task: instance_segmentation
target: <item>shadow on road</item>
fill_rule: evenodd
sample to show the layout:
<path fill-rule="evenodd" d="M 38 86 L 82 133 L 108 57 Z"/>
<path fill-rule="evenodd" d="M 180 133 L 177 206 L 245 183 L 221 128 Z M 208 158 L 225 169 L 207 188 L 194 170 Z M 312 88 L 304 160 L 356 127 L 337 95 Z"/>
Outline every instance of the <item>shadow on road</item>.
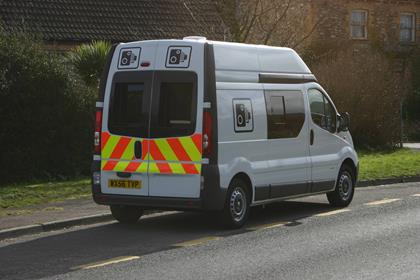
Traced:
<path fill-rule="evenodd" d="M 144 219 L 137 224 L 129 226 L 116 223 L 104 224 L 87 228 L 83 228 L 6 246 L 0 248 L 0 279 L 19 279 L 38 278 L 57 275 L 70 271 L 72 267 L 122 256 L 139 256 L 174 248 L 174 244 L 208 236 L 228 236 L 248 232 L 247 228 L 277 222 L 290 222 L 289 226 L 300 226 L 302 219 L 313 215 L 331 210 L 328 204 L 309 202 L 286 201 L 269 205 L 265 208 L 259 207 L 252 209 L 249 222 L 244 229 L 236 230 L 222 230 L 215 215 L 200 213 L 179 213 Z"/>

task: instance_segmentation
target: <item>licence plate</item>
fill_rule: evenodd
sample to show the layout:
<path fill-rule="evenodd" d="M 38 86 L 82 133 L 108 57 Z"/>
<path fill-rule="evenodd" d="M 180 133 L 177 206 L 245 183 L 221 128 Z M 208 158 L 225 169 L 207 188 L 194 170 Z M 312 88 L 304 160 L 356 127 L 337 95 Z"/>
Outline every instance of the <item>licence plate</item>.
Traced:
<path fill-rule="evenodd" d="M 136 180 L 121 180 L 111 179 L 109 180 L 108 181 L 108 187 L 111 188 L 128 188 L 139 189 L 142 187 L 141 182 L 142 181 Z"/>

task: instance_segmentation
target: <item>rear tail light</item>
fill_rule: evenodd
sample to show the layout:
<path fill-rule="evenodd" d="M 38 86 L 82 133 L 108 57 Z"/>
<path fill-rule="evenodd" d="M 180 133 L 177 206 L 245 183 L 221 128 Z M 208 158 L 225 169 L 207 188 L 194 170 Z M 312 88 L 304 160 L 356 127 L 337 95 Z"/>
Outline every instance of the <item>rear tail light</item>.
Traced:
<path fill-rule="evenodd" d="M 100 150 L 101 144 L 101 136 L 102 118 L 102 109 L 97 109 L 95 116 L 95 122 L 94 141 L 94 150 L 95 154 L 99 154 L 101 149 Z"/>
<path fill-rule="evenodd" d="M 211 115 L 209 111 L 204 111 L 203 118 L 203 156 L 209 157 L 212 152 L 212 119 Z"/>

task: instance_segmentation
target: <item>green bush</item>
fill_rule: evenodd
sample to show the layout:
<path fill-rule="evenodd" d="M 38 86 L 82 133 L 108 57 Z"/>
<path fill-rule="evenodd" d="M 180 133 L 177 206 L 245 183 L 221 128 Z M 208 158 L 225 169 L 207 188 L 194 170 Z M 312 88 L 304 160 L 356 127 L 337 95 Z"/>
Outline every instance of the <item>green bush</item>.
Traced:
<path fill-rule="evenodd" d="M 64 58 L 53 54 L 44 50 L 42 44 L 27 34 L 23 33 L 8 34 L 0 31 L 0 180 L 0 184 L 46 178 L 75 176 L 88 173 L 91 153 L 93 114 L 95 92 L 87 87 L 74 73 Z"/>
<path fill-rule="evenodd" d="M 70 53 L 69 57 L 77 72 L 88 86 L 93 87 L 97 86 L 105 64 L 107 55 L 111 47 L 110 43 L 103 41 L 93 41 L 92 43 L 80 45 L 74 51 Z"/>

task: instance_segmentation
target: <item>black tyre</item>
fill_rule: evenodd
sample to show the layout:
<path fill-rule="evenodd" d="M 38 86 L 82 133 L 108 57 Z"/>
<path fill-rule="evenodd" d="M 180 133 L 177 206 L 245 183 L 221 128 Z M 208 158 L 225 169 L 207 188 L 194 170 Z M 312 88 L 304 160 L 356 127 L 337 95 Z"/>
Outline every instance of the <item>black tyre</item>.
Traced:
<path fill-rule="evenodd" d="M 327 193 L 327 197 L 329 202 L 331 206 L 338 207 L 344 207 L 348 206 L 351 202 L 353 198 L 355 186 L 354 176 L 352 168 L 346 165 L 343 165 L 340 170 L 337 181 L 336 187 L 334 191 Z"/>
<path fill-rule="evenodd" d="M 245 182 L 239 178 L 234 178 L 231 182 L 228 191 L 225 206 L 221 214 L 223 224 L 228 228 L 234 229 L 242 227 L 244 225 L 248 218 L 250 210 L 250 203 L 251 199 L 250 195 L 247 190 L 247 186 Z"/>
<path fill-rule="evenodd" d="M 143 209 L 139 207 L 132 206 L 116 205 L 111 205 L 110 208 L 112 214 L 115 219 L 121 223 L 128 224 L 135 224 L 143 214 Z"/>

